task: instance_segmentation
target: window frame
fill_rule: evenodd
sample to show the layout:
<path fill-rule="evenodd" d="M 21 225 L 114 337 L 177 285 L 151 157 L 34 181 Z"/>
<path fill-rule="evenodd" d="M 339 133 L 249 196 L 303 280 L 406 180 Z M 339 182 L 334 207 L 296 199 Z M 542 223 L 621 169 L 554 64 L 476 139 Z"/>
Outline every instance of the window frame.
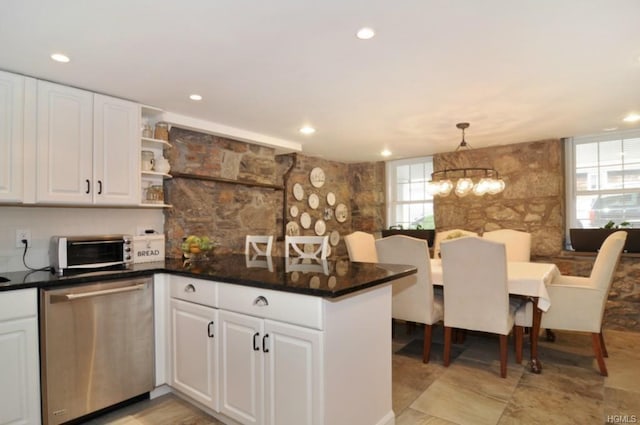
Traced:
<path fill-rule="evenodd" d="M 431 204 L 431 210 L 435 213 L 434 196 L 427 194 L 425 199 L 419 199 L 408 201 L 398 201 L 398 188 L 397 175 L 396 171 L 398 167 L 419 164 L 429 164 L 429 166 L 425 166 L 425 170 L 431 170 L 431 172 L 425 174 L 425 182 L 431 180 L 431 174 L 433 171 L 433 156 L 425 156 L 396 160 L 386 161 L 386 200 L 387 198 L 386 212 L 387 226 L 394 226 L 399 220 L 396 219 L 396 210 L 398 205 L 408 205 Z M 403 229 L 409 229 L 403 225 Z M 422 229 L 429 229 L 427 226 Z M 435 226 L 435 218 L 434 220 L 434 228 Z"/>
<path fill-rule="evenodd" d="M 593 195 L 597 196 L 636 193 L 640 194 L 640 187 L 636 188 L 604 189 L 601 188 L 589 190 L 578 190 L 577 186 L 576 159 L 576 147 L 581 144 L 595 143 L 640 138 L 640 129 L 631 129 L 621 131 L 611 132 L 594 135 L 580 136 L 565 139 L 565 164 L 566 174 L 565 185 L 567 212 L 567 216 L 565 222 L 565 231 L 567 246 L 569 245 L 569 228 L 583 227 L 577 217 L 577 200 L 579 196 Z M 594 167 L 602 167 L 599 157 Z M 624 176 L 624 169 L 620 172 Z"/>

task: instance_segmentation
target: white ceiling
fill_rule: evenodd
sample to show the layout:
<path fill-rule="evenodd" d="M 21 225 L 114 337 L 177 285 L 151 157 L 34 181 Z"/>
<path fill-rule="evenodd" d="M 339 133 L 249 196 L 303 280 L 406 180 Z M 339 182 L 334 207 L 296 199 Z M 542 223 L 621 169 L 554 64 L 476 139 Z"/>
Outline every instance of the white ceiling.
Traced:
<path fill-rule="evenodd" d="M 392 159 L 425 155 L 454 150 L 461 138 L 456 122 L 471 122 L 465 138 L 473 148 L 603 132 L 604 127 L 639 128 L 640 123 L 623 123 L 622 118 L 630 112 L 640 113 L 640 0 L 182 0 L 178 1 L 140 0 L 3 0 L 0 4 L 0 69 L 24 74 L 132 100 L 255 135 L 256 141 L 298 142 L 305 154 L 346 162 L 383 160 L 379 152 L 386 147 L 393 152 Z M 370 41 L 359 40 L 353 35 L 362 25 L 373 27 L 378 35 Z M 54 63 L 48 55 L 61 51 L 72 58 L 69 64 Z M 313 136 L 304 136 L 297 131 L 305 123 L 318 129 Z M 197 103 L 187 98 L 194 92 L 205 98 Z"/>

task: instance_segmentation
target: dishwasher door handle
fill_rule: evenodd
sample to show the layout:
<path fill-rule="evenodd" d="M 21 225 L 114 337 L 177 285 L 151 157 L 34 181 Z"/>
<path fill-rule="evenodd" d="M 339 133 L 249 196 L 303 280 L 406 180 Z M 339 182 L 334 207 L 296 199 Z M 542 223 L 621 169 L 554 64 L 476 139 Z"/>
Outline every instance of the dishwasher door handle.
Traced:
<path fill-rule="evenodd" d="M 69 301 L 104 295 L 116 294 L 135 291 L 145 289 L 146 284 L 139 284 L 137 285 L 129 286 L 109 289 L 94 291 L 75 293 L 71 293 L 59 295 L 51 295 L 51 303 Z"/>

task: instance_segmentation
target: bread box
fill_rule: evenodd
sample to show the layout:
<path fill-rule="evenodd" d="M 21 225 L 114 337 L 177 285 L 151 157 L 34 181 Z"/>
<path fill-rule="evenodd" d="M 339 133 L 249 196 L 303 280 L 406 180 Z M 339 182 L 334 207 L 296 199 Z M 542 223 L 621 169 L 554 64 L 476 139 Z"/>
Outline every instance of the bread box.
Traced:
<path fill-rule="evenodd" d="M 134 263 L 140 263 L 160 261 L 164 261 L 165 257 L 165 234 L 151 234 L 149 235 L 133 236 L 133 259 Z"/>

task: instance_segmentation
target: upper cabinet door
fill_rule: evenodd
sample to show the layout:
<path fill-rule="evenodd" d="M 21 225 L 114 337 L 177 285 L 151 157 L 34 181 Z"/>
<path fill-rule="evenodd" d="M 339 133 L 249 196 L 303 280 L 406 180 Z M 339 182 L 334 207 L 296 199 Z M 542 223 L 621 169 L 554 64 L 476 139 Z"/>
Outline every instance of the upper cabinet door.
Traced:
<path fill-rule="evenodd" d="M 23 118 L 24 96 L 24 77 L 9 73 L 0 71 L 0 200 L 10 202 L 21 202 L 23 193 L 22 177 L 23 167 Z"/>
<path fill-rule="evenodd" d="M 37 81 L 37 125 L 36 144 L 37 154 L 36 202 L 42 202 L 64 204 L 91 204 L 95 188 L 92 174 L 93 140 L 93 93 L 43 81 Z"/>
<path fill-rule="evenodd" d="M 139 151 L 140 109 L 139 105 L 132 102 L 96 94 L 94 94 L 94 181 L 93 199 L 95 204 L 122 205 L 134 205 L 140 203 L 139 178 Z"/>

